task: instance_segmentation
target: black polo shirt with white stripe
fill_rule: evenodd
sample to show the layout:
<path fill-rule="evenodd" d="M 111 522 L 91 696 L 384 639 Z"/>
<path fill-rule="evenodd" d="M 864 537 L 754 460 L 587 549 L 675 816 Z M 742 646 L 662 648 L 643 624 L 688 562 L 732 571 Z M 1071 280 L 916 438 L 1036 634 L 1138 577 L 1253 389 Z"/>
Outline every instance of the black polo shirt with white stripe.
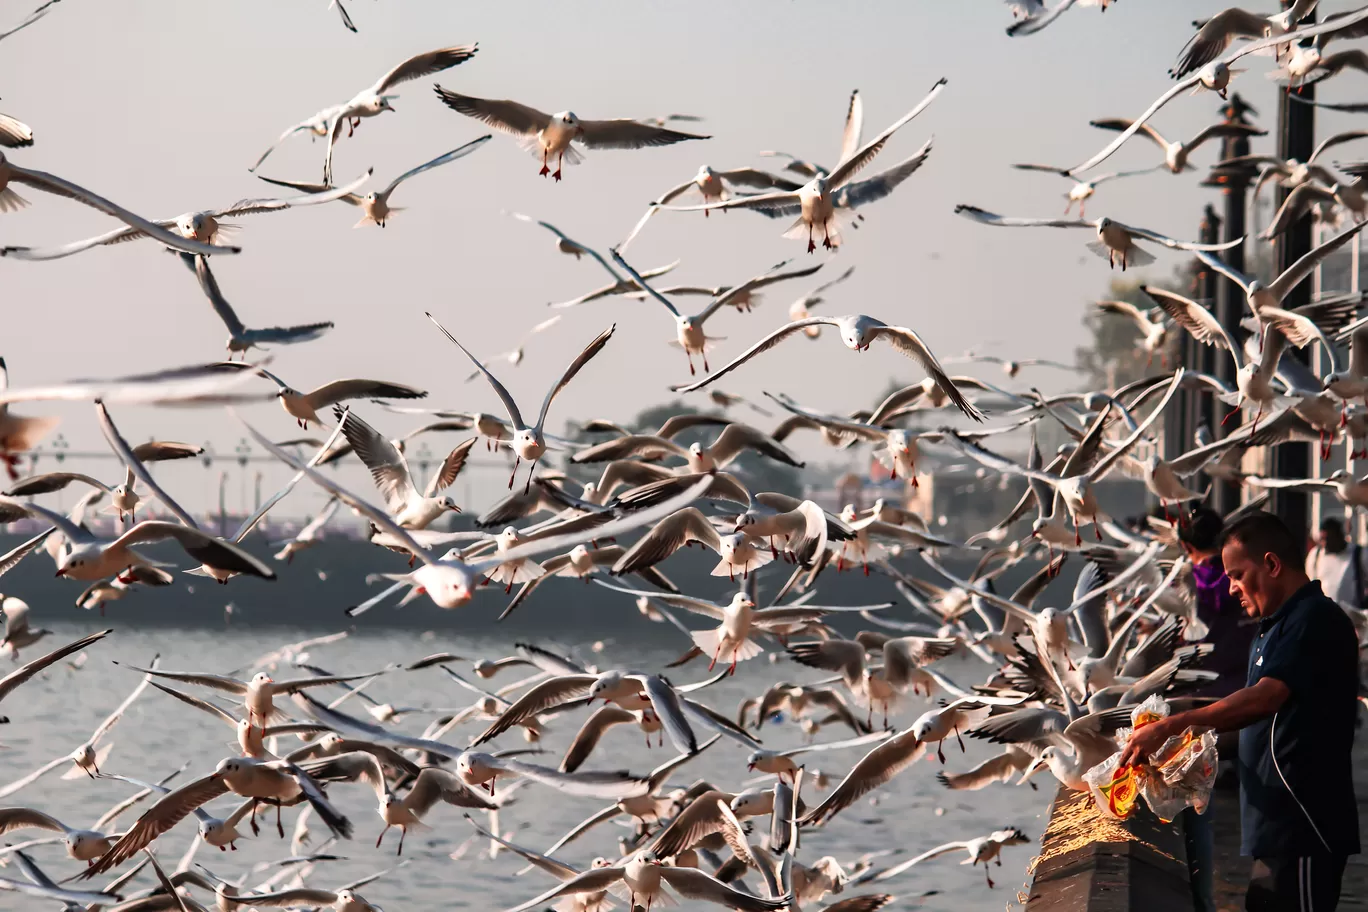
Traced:
<path fill-rule="evenodd" d="M 1238 769 L 1241 786 L 1242 854 L 1261 858 L 1316 855 L 1348 855 L 1360 852 L 1356 803 L 1353 790 L 1351 751 L 1357 707 L 1358 679 L 1358 646 L 1353 624 L 1341 608 L 1323 594 L 1319 582 L 1313 581 L 1296 591 L 1276 613 L 1261 620 L 1251 651 L 1247 675 L 1247 687 L 1268 676 L 1284 683 L 1291 693 L 1276 715 L 1249 725 L 1240 731 Z"/>

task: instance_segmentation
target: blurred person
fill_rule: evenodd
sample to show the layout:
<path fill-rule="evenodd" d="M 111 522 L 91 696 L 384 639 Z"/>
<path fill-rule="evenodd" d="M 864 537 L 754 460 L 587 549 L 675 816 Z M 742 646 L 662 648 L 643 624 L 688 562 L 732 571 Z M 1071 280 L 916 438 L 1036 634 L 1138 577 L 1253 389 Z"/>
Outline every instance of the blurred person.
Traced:
<path fill-rule="evenodd" d="M 1344 607 L 1358 610 L 1363 607 L 1364 581 L 1368 579 L 1368 566 L 1364 566 L 1368 556 L 1357 542 L 1350 543 L 1345 534 L 1342 520 L 1328 516 L 1320 523 L 1319 534 L 1314 538 L 1315 545 L 1308 554 L 1306 560 L 1306 575 L 1313 580 L 1319 580 L 1325 594 Z"/>

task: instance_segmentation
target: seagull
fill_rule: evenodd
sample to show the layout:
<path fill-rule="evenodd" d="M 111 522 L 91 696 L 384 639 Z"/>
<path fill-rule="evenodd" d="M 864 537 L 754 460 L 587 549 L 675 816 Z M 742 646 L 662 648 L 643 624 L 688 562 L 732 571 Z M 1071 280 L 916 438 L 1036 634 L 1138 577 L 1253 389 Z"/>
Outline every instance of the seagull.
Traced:
<path fill-rule="evenodd" d="M 807 294 L 791 303 L 788 310 L 788 317 L 790 321 L 804 320 L 811 316 L 811 310 L 824 303 L 823 293 L 836 285 L 846 281 L 853 274 L 855 267 L 851 265 L 841 275 L 834 279 L 819 285 Z M 819 326 L 812 326 L 803 330 L 809 339 L 819 338 L 821 330 Z"/>
<path fill-rule="evenodd" d="M 239 377 L 226 376 L 221 369 L 213 365 L 197 364 L 188 366 L 108 379 L 82 379 L 46 386 L 14 389 L 0 382 L 0 417 L 9 413 L 4 407 L 11 403 L 35 401 L 101 401 L 107 403 L 204 405 L 259 401 L 263 398 L 259 394 L 236 393 L 232 390 L 251 377 L 247 373 Z M 0 363 L 0 381 L 8 376 Z M 0 419 L 0 428 L 6 427 Z"/>
<path fill-rule="evenodd" d="M 390 828 L 397 827 L 402 830 L 396 855 L 402 855 L 403 842 L 409 828 L 425 828 L 424 818 L 439 802 L 465 808 L 494 809 L 498 806 L 474 791 L 455 773 L 434 767 L 421 769 L 417 774 L 411 789 L 402 797 L 391 791 L 380 763 L 372 752 L 352 751 L 328 758 L 303 763 L 300 767 L 319 782 L 345 780 L 365 783 L 373 788 L 379 803 L 377 810 L 385 824 L 375 843 L 377 849 Z"/>
<path fill-rule="evenodd" d="M 322 531 L 332 519 L 341 503 L 336 497 L 332 497 L 318 513 L 313 517 L 290 539 L 280 544 L 280 549 L 274 556 L 274 560 L 283 560 L 290 564 L 296 554 L 317 544 L 322 538 Z"/>
<path fill-rule="evenodd" d="M 960 863 L 972 865 L 984 864 L 987 887 L 992 889 L 995 885 L 988 871 L 989 862 L 995 862 L 1000 868 L 1001 864 L 1000 852 L 1005 846 L 1029 843 L 1028 837 L 1017 827 L 994 831 L 989 835 L 968 840 L 948 842 L 924 852 L 877 875 L 875 881 L 887 880 L 899 875 L 913 866 L 931 858 L 957 851 L 965 851 L 968 857 Z"/>
<path fill-rule="evenodd" d="M 710 573 L 714 576 L 726 575 L 733 581 L 738 572 L 744 577 L 770 562 L 774 557 L 746 532 L 740 531 L 725 535 L 720 533 L 703 513 L 694 507 L 687 507 L 661 520 L 611 567 L 613 575 L 638 573 L 643 569 L 652 567 L 694 541 L 719 554 L 720 560 Z M 823 518 L 822 533 L 826 529 Z"/>
<path fill-rule="evenodd" d="M 737 194 L 735 186 L 788 191 L 797 191 L 802 184 L 759 169 L 745 167 L 725 170 L 715 170 L 704 164 L 693 178 L 666 191 L 651 203 L 630 234 L 617 247 L 620 252 L 627 248 L 644 227 L 646 223 L 656 212 L 692 190 L 698 190 L 705 204 L 730 199 L 742 194 Z M 704 209 L 705 218 L 710 212 Z"/>
<path fill-rule="evenodd" d="M 671 342 L 684 350 L 688 359 L 691 376 L 696 375 L 692 359 L 694 353 L 700 354 L 705 372 L 710 370 L 706 356 L 711 343 L 720 339 L 706 335 L 705 322 L 723 307 L 745 299 L 749 300 L 752 290 L 774 281 L 804 273 L 800 272 L 787 275 L 776 275 L 789 261 L 783 261 L 761 274 L 735 287 L 727 289 L 716 296 L 698 314 L 684 315 L 661 293 L 648 284 L 645 275 L 637 272 L 622 256 L 617 248 L 609 248 L 614 261 L 626 271 L 636 286 L 665 306 L 674 318 L 676 325 L 676 339 Z M 595 255 L 611 274 L 617 275 L 605 261 Z"/>
<path fill-rule="evenodd" d="M 252 329 L 245 326 L 224 297 L 209 267 L 207 258 L 200 256 L 189 264 L 195 273 L 202 289 L 214 310 L 230 333 L 226 346 L 230 356 L 240 353 L 244 359 L 250 349 L 261 347 L 263 343 L 284 345 L 310 341 L 320 337 L 335 325 L 330 321 L 295 326 Z"/>
<path fill-rule="evenodd" d="M 485 362 L 486 367 L 490 362 L 503 361 L 515 368 L 522 363 L 525 357 L 525 347 L 532 336 L 539 334 L 551 328 L 560 322 L 564 315 L 557 314 L 534 325 L 526 331 L 511 350 L 493 356 Z M 478 370 L 474 370 L 466 377 L 465 382 L 470 383 L 480 378 L 482 373 Z"/>
<path fill-rule="evenodd" d="M 1151 308 L 1143 311 L 1130 302 L 1115 300 L 1097 301 L 1095 306 L 1102 312 L 1124 317 L 1130 319 L 1142 336 L 1137 343 L 1147 354 L 1146 368 L 1153 362 L 1155 354 L 1159 354 L 1166 367 L 1167 358 L 1168 328 L 1162 308 Z"/>
<path fill-rule="evenodd" d="M 1337 183 L 1326 186 L 1309 180 L 1295 187 L 1280 206 L 1271 224 L 1259 235 L 1261 239 L 1272 240 L 1289 229 L 1307 213 L 1311 211 L 1318 221 L 1338 223 L 1342 216 L 1336 209 L 1337 205 L 1352 214 L 1356 222 L 1368 221 L 1368 198 L 1364 195 L 1363 180 Z"/>
<path fill-rule="evenodd" d="M 422 399 L 428 396 L 427 391 L 392 382 L 354 378 L 331 381 L 306 393 L 293 389 L 278 376 L 262 367 L 234 362 L 219 362 L 217 366 L 229 370 L 243 370 L 256 373 L 274 383 L 278 390 L 276 396 L 285 412 L 295 419 L 300 428 L 307 429 L 309 423 L 322 424 L 317 411 L 351 400 L 364 399 Z"/>
<path fill-rule="evenodd" d="M 4 153 L 0 151 L 0 214 L 27 207 L 28 202 L 18 195 L 10 185 L 16 183 L 75 200 L 124 222 L 176 250 L 199 255 L 240 253 L 240 248 L 232 246 L 217 246 L 182 237 L 77 185 L 46 172 L 23 168 L 9 161 Z M 29 248 L 0 247 L 0 256 L 6 256 Z"/>
<path fill-rule="evenodd" d="M 277 145 L 291 134 L 306 128 L 317 134 L 316 126 L 320 119 L 326 119 L 328 140 L 323 179 L 325 184 L 331 184 L 333 149 L 343 126 L 347 126 L 349 135 L 359 125 L 362 118 L 369 118 L 394 109 L 391 103 L 397 96 L 389 93 L 393 89 L 406 82 L 442 71 L 465 62 L 477 54 L 478 44 L 447 47 L 415 55 L 395 66 L 379 78 L 375 83 L 359 92 L 348 101 L 320 112 L 311 119 L 287 130 L 277 141 Z M 272 145 L 250 170 L 254 171 L 276 146 Z"/>
<path fill-rule="evenodd" d="M 1346 244 L 1367 226 L 1368 222 L 1360 222 L 1334 236 L 1305 254 L 1266 285 L 1238 270 L 1201 248 L 1197 249 L 1198 258 L 1206 265 L 1236 283 L 1244 291 L 1251 316 L 1260 317 L 1270 310 L 1286 316 L 1291 313 L 1282 309 L 1282 301 L 1303 282 L 1328 255 Z M 1298 341 L 1300 347 L 1306 341 Z"/>
<path fill-rule="evenodd" d="M 792 759 L 807 752 L 837 750 L 885 741 L 892 733 L 888 731 L 879 731 L 840 741 L 805 745 L 781 751 L 763 749 L 752 752 L 747 758 L 747 770 L 776 775 L 781 781 L 787 776 L 790 783 L 796 782 L 801 768 Z"/>
<path fill-rule="evenodd" d="M 615 331 L 616 324 L 598 335 L 571 363 L 546 396 L 535 425 L 528 427 L 515 401 L 498 379 L 428 312 L 426 315 L 442 333 L 468 357 L 484 375 L 502 402 L 513 425 L 513 437 L 511 445 L 516 455 L 515 465 L 508 484 L 511 490 L 519 466 L 524 459 L 532 464 L 524 491 L 529 490 L 537 462 L 547 449 L 544 427 L 548 411 L 557 394 L 571 381 L 580 370 L 602 350 Z"/>
<path fill-rule="evenodd" d="M 282 695 L 290 695 L 309 688 L 372 678 L 383 672 L 344 676 L 329 675 L 290 679 L 277 682 L 266 672 L 257 672 L 248 681 L 228 676 L 196 672 L 173 672 L 127 665 L 130 669 L 154 676 L 210 688 L 217 691 L 241 697 L 250 723 L 255 721 L 262 730 L 271 718 L 282 714 L 274 705 L 273 698 Z"/>
<path fill-rule="evenodd" d="M 230 792 L 252 800 L 253 807 L 262 800 L 279 806 L 306 800 L 336 836 L 350 838 L 351 823 L 330 805 L 317 784 L 295 764 L 287 760 L 258 761 L 244 757 L 222 759 L 213 772 L 170 792 L 145 812 L 129 830 L 81 876 L 89 878 L 118 866 L 175 826 L 196 808 Z M 283 827 L 277 819 L 278 831 L 283 838 Z"/>
<path fill-rule="evenodd" d="M 66 764 L 72 764 L 62 777 L 67 780 L 85 777 L 95 779 L 103 775 L 98 766 L 107 760 L 113 746 L 112 742 L 101 743 L 150 683 L 150 677 L 145 676 L 134 689 L 94 730 L 91 735 L 71 751 L 63 754 L 46 763 L 27 775 L 0 788 L 0 798 L 6 797 L 21 790 L 49 772 Z M 153 663 L 154 668 L 158 659 L 154 658 Z"/>
<path fill-rule="evenodd" d="M 800 824 L 822 826 L 842 811 L 850 807 L 866 794 L 884 784 L 923 757 L 926 752 L 926 744 L 916 736 L 913 730 L 907 729 L 881 742 L 855 764 L 838 786 L 818 805 L 807 812 L 800 820 Z"/>
<path fill-rule="evenodd" d="M 682 132 L 629 119 L 597 120 L 581 120 L 570 110 L 548 115 L 536 109 L 512 100 L 483 99 L 454 92 L 435 85 L 436 94 L 443 104 L 455 111 L 518 137 L 521 145 L 542 161 L 540 175 L 551 174 L 555 181 L 561 181 L 563 161 L 578 164 L 583 157 L 571 143 L 577 143 L 589 149 L 637 149 L 670 145 L 683 141 L 709 139 L 710 136 Z M 557 161 L 557 169 L 552 174 L 548 162 L 553 154 Z"/>
<path fill-rule="evenodd" d="M 1258 39 L 1285 34 L 1315 9 L 1318 0 L 1296 0 L 1288 10 L 1273 16 L 1264 16 L 1248 12 L 1239 8 L 1229 8 L 1202 22 L 1195 22 L 1199 29 L 1180 52 L 1178 60 L 1169 72 L 1176 80 L 1214 61 L 1225 52 L 1236 38 Z"/>
<path fill-rule="evenodd" d="M 201 807 L 195 807 L 191 812 L 196 818 L 199 828 L 199 836 L 205 843 L 222 851 L 237 850 L 235 843 L 238 839 L 243 838 L 236 828 L 254 807 L 254 802 L 250 800 L 241 803 L 227 818 L 215 818 Z M 152 784 L 120 775 L 107 775 L 103 778 L 117 779 L 135 785 L 150 792 L 155 792 L 164 796 L 171 794 L 172 790 L 163 785 Z"/>
<path fill-rule="evenodd" d="M 1084 218 L 1086 202 L 1093 197 L 1099 185 L 1108 181 L 1150 173 L 1157 170 L 1159 166 L 1149 168 L 1100 174 L 1087 179 L 1073 178 L 1066 169 L 1047 165 L 1025 163 L 1012 165 L 1016 169 L 1052 173 L 1070 180 L 1074 184 L 1065 195 L 1067 202 L 1064 214 L 1068 215 L 1075 202 L 1079 204 L 1079 218 Z"/>
<path fill-rule="evenodd" d="M 16 25 L 0 32 L 0 41 L 27 27 L 47 15 L 59 0 L 47 0 L 38 7 Z"/>
<path fill-rule="evenodd" d="M 274 580 L 275 574 L 269 567 L 236 545 L 218 539 L 194 527 L 177 522 L 142 521 L 113 540 L 103 540 L 63 516 L 37 504 L 22 502 L 0 496 L 0 514 L 16 518 L 26 515 L 55 526 L 68 542 L 70 549 L 58 562 L 57 576 L 88 582 L 105 579 L 120 574 L 132 567 L 156 567 L 155 563 L 134 549 L 136 545 L 173 539 L 193 558 L 202 564 L 231 573 L 243 573 Z"/>
<path fill-rule="evenodd" d="M 17 480 L 18 476 L 14 468 L 18 461 L 18 455 L 31 450 L 60 423 L 60 419 L 55 417 L 36 418 L 17 415 L 11 412 L 7 404 L 0 402 L 0 461 L 3 461 L 11 480 Z M 8 369 L 4 358 L 0 356 L 0 393 L 9 389 Z"/>
<path fill-rule="evenodd" d="M 4 636 L 0 638 L 0 654 L 8 654 L 13 661 L 18 661 L 20 650 L 33 645 L 55 632 L 46 628 L 35 628 L 30 626 L 29 621 L 30 606 L 24 600 L 11 596 L 2 596 L 0 600 L 0 612 L 5 622 Z"/>
<path fill-rule="evenodd" d="M 1096 231 L 1097 239 L 1086 246 L 1099 256 L 1106 256 L 1113 268 L 1119 259 L 1123 273 L 1128 265 L 1141 266 L 1154 262 L 1154 257 L 1135 243 L 1139 240 L 1151 241 L 1172 249 L 1202 252 L 1227 250 L 1243 242 L 1244 237 L 1221 243 L 1213 244 L 1179 241 L 1153 231 L 1124 224 L 1105 217 L 1095 220 L 1073 219 L 1040 219 L 1003 217 L 970 205 L 960 204 L 955 209 L 956 213 L 979 223 L 997 227 L 1027 227 L 1086 228 Z"/>
<path fill-rule="evenodd" d="M 1076 5 L 1080 7 L 1100 7 L 1104 13 L 1115 0 L 1059 0 L 1054 7 L 1046 8 L 1043 0 L 1007 0 L 1017 21 L 1006 29 L 1008 36 L 1016 37 L 1034 34 L 1049 26 L 1060 16 Z"/>
<path fill-rule="evenodd" d="M 1162 107 L 1180 94 L 1199 85 L 1213 91 L 1223 91 L 1229 83 L 1233 72 L 1229 65 L 1249 54 L 1266 51 L 1291 44 L 1304 38 L 1323 36 L 1368 22 L 1368 9 L 1361 9 L 1332 20 L 1290 31 L 1286 30 L 1246 44 L 1220 58 L 1205 64 L 1194 64 L 1195 69 L 1185 67 L 1181 62 L 1175 69 L 1185 74 L 1177 83 L 1159 97 L 1114 140 L 1101 151 L 1085 162 L 1068 170 L 1070 175 L 1075 176 L 1096 166 L 1109 157 Z"/>
<path fill-rule="evenodd" d="M 922 102 L 880 134 L 845 158 L 830 174 L 820 173 L 798 189 L 753 195 L 698 206 L 676 207 L 661 207 L 681 211 L 690 211 L 735 208 L 749 208 L 765 211 L 773 217 L 799 213 L 799 218 L 783 236 L 800 239 L 805 231 L 808 238 L 808 253 L 815 251 L 814 232 L 820 227 L 823 232 L 823 246 L 829 250 L 841 244 L 839 226 L 836 222 L 837 195 L 858 171 L 870 163 L 880 152 L 894 133 L 922 112 L 941 91 L 948 80 L 941 78 L 934 86 Z M 930 142 L 905 163 L 914 171 L 930 152 Z"/>
<path fill-rule="evenodd" d="M 369 224 L 385 227 L 389 216 L 394 212 L 401 211 L 401 207 L 390 207 L 389 200 L 395 189 L 404 181 L 421 173 L 464 157 L 492 138 L 492 134 L 487 134 L 403 173 L 381 191 L 359 194 L 351 191 L 340 193 L 332 191 L 333 197 L 360 208 L 364 214 L 354 227 L 359 228 Z M 325 184 L 298 183 L 264 178 L 269 183 L 292 187 L 308 193 L 326 194 L 330 192 Z"/>
<path fill-rule="evenodd" d="M 743 313 L 749 313 L 762 302 L 761 289 L 779 282 L 809 276 L 819 271 L 826 264 L 822 263 L 786 273 L 777 272 L 792 260 L 787 260 L 760 275 L 752 278 L 738 286 L 704 286 L 686 285 L 662 287 L 657 290 L 663 295 L 702 295 L 714 298 L 725 296 L 728 304 Z M 629 292 L 626 296 L 633 299 L 641 299 L 651 295 L 647 290 Z"/>
<path fill-rule="evenodd" d="M 234 217 L 315 205 L 347 198 L 370 177 L 369 170 L 354 181 L 341 188 L 301 185 L 307 195 L 286 199 L 245 199 L 223 208 L 186 212 L 174 217 L 153 223 L 186 239 L 208 244 L 218 244 L 225 236 L 237 231 L 239 226 L 221 220 Z M 8 248 L 5 255 L 21 260 L 40 261 L 64 258 L 98 246 L 109 246 L 150 237 L 147 232 L 137 227 L 123 227 L 102 233 L 87 239 L 52 248 L 36 248 L 18 247 Z"/>
<path fill-rule="evenodd" d="M 1193 169 L 1188 160 L 1191 154 L 1204 143 L 1214 139 L 1249 137 L 1266 135 L 1267 131 L 1250 124 L 1234 122 L 1219 122 L 1207 126 L 1188 141 L 1169 141 L 1156 129 L 1148 123 L 1139 124 L 1136 129 L 1155 144 L 1164 155 L 1163 167 L 1174 174 Z M 1091 125 L 1104 130 L 1125 131 L 1131 128 L 1133 121 L 1121 118 L 1094 120 Z"/>
<path fill-rule="evenodd" d="M 112 487 L 88 475 L 70 472 L 55 472 L 29 476 L 19 480 L 5 494 L 10 497 L 25 497 L 54 492 L 64 489 L 73 482 L 80 482 L 109 495 L 112 502 L 105 512 L 117 514 L 121 521 L 126 517 L 131 521 L 135 520 L 136 507 L 142 501 L 135 488 L 137 480 L 132 469 L 126 468 L 124 483 Z M 163 441 L 149 441 L 132 448 L 133 456 L 143 463 L 199 457 L 204 451 L 203 447 L 182 443 Z"/>
<path fill-rule="evenodd" d="M 800 331 L 813 326 L 833 326 L 837 328 L 846 347 L 856 352 L 867 351 L 876 339 L 886 341 L 901 353 L 917 362 L 961 412 L 975 421 L 983 421 L 985 416 L 958 390 L 929 348 L 915 331 L 906 327 L 892 326 L 868 315 L 856 314 L 834 317 L 811 317 L 789 323 L 766 336 L 717 372 L 691 384 L 671 387 L 674 392 L 690 392 L 706 386 Z"/>
<path fill-rule="evenodd" d="M 72 828 L 54 817 L 35 809 L 24 807 L 0 808 L 0 835 L 25 828 L 35 828 L 62 833 L 67 853 L 70 858 L 91 863 L 110 849 L 111 837 L 97 831 Z"/>

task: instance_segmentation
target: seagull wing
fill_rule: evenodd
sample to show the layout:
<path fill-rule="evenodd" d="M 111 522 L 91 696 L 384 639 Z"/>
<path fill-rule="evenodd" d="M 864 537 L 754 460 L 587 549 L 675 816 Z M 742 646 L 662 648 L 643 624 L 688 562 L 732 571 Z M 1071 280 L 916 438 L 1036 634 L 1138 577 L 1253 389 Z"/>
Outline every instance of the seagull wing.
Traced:
<path fill-rule="evenodd" d="M 887 197 L 898 186 L 922 166 L 928 157 L 932 146 L 932 140 L 928 140 L 916 153 L 891 168 L 865 180 L 848 183 L 835 194 L 833 201 L 838 208 L 854 209 Z"/>
<path fill-rule="evenodd" d="M 840 321 L 834 318 L 818 316 L 792 322 L 770 333 L 721 369 L 692 384 L 670 387 L 673 392 L 690 392 L 709 385 L 758 355 L 771 349 L 794 334 L 812 326 L 841 326 Z"/>
<path fill-rule="evenodd" d="M 1044 227 L 1097 229 L 1094 222 L 1081 219 L 1040 219 L 1004 217 L 970 205 L 960 204 L 955 207 L 955 213 L 981 223 L 998 227 Z"/>
<path fill-rule="evenodd" d="M 660 878 L 683 897 L 715 903 L 740 912 L 775 912 L 789 907 L 791 896 L 772 899 L 764 899 L 749 893 L 744 893 L 731 887 L 702 871 L 692 868 L 666 866 L 660 868 Z"/>
<path fill-rule="evenodd" d="M 338 424 L 354 451 L 367 468 L 391 511 L 397 512 L 419 499 L 406 459 L 394 444 L 368 424 L 348 410 L 342 416 Z"/>
<path fill-rule="evenodd" d="M 984 414 L 961 393 L 929 348 L 915 331 L 906 327 L 880 325 L 873 328 L 874 336 L 888 342 L 901 353 L 913 359 L 927 372 L 956 407 L 968 417 L 981 423 L 985 418 Z"/>
<path fill-rule="evenodd" d="M 842 139 L 839 157 L 839 162 L 843 162 L 854 155 L 860 147 L 863 128 L 864 113 L 862 99 L 857 89 L 851 93 L 842 135 Z"/>
<path fill-rule="evenodd" d="M 233 246 L 216 246 L 185 238 L 135 214 L 83 188 L 48 173 L 21 168 L 10 161 L 7 165 L 10 181 L 27 185 L 81 202 L 142 231 L 152 238 L 173 249 L 193 254 L 232 254 L 240 252 L 240 248 Z M 0 251 L 0 255 L 6 255 L 6 251 Z"/>
<path fill-rule="evenodd" d="M 720 551 L 721 545 L 720 536 L 705 515 L 694 507 L 687 507 L 660 521 L 613 565 L 611 572 L 615 575 L 624 575 L 657 564 L 690 542 L 700 542 L 715 552 Z"/>
<path fill-rule="evenodd" d="M 947 82 L 946 78 L 940 78 L 919 104 L 873 139 L 855 151 L 835 168 L 827 178 L 827 187 L 834 192 L 845 184 L 860 170 L 871 162 L 879 153 L 892 135 L 922 112 L 942 91 Z"/>
<path fill-rule="evenodd" d="M 504 132 L 525 136 L 535 135 L 547 127 L 551 116 L 529 106 L 510 100 L 485 99 L 464 95 L 435 86 L 435 90 L 440 100 L 451 109 L 481 121 Z"/>
<path fill-rule="evenodd" d="M 917 739 L 910 729 L 882 742 L 857 762 L 845 778 L 821 804 L 804 815 L 802 823 L 820 826 L 876 788 L 888 782 L 900 772 L 916 762 L 925 753 L 926 745 Z"/>
<path fill-rule="evenodd" d="M 425 492 L 425 496 L 432 497 L 453 484 L 465 465 L 471 448 L 480 438 L 474 437 L 459 444 L 448 453 L 438 470 L 430 478 Z"/>
<path fill-rule="evenodd" d="M 407 171 L 393 180 L 380 195 L 387 197 L 404 181 L 421 173 L 464 157 L 491 139 L 493 135 L 487 134 Z"/>
<path fill-rule="evenodd" d="M 216 772 L 165 794 L 142 815 L 138 820 L 110 849 L 83 872 L 82 877 L 86 879 L 107 871 L 121 864 L 173 827 L 197 808 L 227 793 L 229 788 L 222 775 Z"/>
<path fill-rule="evenodd" d="M 433 74 L 463 63 L 472 58 L 478 50 L 477 44 L 447 47 L 415 55 L 397 65 L 381 77 L 370 89 L 374 94 L 380 95 L 402 83 Z"/>
<path fill-rule="evenodd" d="M 616 149 L 637 149 L 670 145 L 687 140 L 712 138 L 705 135 L 694 134 L 646 124 L 629 119 L 585 120 L 580 122 L 576 140 L 591 148 Z"/>
<path fill-rule="evenodd" d="M 0 700 L 4 699 L 8 694 L 41 671 L 67 656 L 80 651 L 108 635 L 113 630 L 106 630 L 76 640 L 48 654 L 29 662 L 0 679 Z"/>
<path fill-rule="evenodd" d="M 586 695 L 597 678 L 588 674 L 569 674 L 551 678 L 533 687 L 506 709 L 493 724 L 471 742 L 472 746 L 483 744 L 519 723 L 533 718 L 551 708 Z"/>
<path fill-rule="evenodd" d="M 554 399 L 588 362 L 600 352 L 614 333 L 617 324 L 613 324 L 610 328 L 598 335 L 570 364 L 554 386 L 547 393 L 538 416 L 536 427 L 537 433 L 543 430 L 548 411 Z"/>
<path fill-rule="evenodd" d="M 188 555 L 207 567 L 273 580 L 277 576 L 270 567 L 237 545 L 216 538 L 200 530 L 177 523 L 154 521 L 143 521 L 112 542 L 111 547 L 116 547 L 174 539 Z"/>
<path fill-rule="evenodd" d="M 486 378 L 502 402 L 513 424 L 519 429 L 527 427 L 523 419 L 516 403 L 506 389 L 482 363 L 476 358 L 428 312 L 427 317 L 436 325 L 443 334 L 465 354 Z"/>
<path fill-rule="evenodd" d="M 222 293 L 220 288 L 209 267 L 207 259 L 200 257 L 194 263 L 195 273 L 203 291 L 214 310 L 234 339 L 245 334 L 246 328 Z"/>

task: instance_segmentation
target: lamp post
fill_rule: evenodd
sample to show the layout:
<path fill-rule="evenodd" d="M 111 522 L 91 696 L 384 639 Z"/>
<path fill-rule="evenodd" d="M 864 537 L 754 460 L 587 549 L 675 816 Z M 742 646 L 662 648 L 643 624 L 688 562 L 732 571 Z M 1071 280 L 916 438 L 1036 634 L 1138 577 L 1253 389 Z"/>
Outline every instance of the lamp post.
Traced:
<path fill-rule="evenodd" d="M 1279 99 L 1277 156 L 1284 160 L 1308 161 L 1314 151 L 1315 139 L 1315 105 L 1293 102 L 1289 93 L 1283 93 Z M 1279 274 L 1312 249 L 1313 213 L 1309 210 L 1275 240 L 1276 270 Z M 1311 476 L 1311 449 L 1308 443 L 1285 443 L 1272 449 L 1272 473 L 1273 477 L 1305 479 Z M 1304 535 L 1309 531 L 1311 522 L 1309 498 L 1305 494 L 1287 490 L 1273 490 L 1272 508 L 1297 535 Z M 1309 303 L 1311 286 L 1304 280 L 1283 299 L 1282 308 L 1291 309 Z M 1303 100 L 1314 101 L 1315 86 L 1304 86 L 1298 90 Z M 1280 207 L 1290 191 L 1280 186 L 1276 199 Z M 1289 348 L 1287 356 L 1305 359 L 1305 355 Z M 1293 0 L 1282 0 L 1283 9 L 1289 9 Z"/>

